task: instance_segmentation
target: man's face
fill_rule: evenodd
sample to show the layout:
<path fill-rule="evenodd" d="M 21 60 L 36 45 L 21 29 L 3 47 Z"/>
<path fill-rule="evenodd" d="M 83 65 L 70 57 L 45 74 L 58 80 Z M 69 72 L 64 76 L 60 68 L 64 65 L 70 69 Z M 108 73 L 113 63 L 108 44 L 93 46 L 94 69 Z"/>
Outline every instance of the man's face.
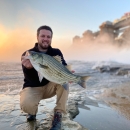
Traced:
<path fill-rule="evenodd" d="M 52 35 L 51 31 L 43 29 L 41 31 L 40 29 L 39 35 L 37 37 L 38 43 L 41 49 L 46 49 L 51 45 Z"/>

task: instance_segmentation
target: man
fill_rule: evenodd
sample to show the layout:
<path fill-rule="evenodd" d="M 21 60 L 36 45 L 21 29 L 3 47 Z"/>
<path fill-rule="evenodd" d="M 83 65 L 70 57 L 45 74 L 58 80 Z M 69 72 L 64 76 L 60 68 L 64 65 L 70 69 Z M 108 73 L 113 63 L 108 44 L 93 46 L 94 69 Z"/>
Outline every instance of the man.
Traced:
<path fill-rule="evenodd" d="M 57 96 L 56 106 L 54 109 L 54 118 L 52 122 L 52 126 L 50 130 L 60 130 L 61 127 L 62 113 L 66 113 L 66 103 L 68 96 L 68 91 L 65 90 L 61 85 L 51 82 L 44 78 L 43 78 L 41 83 L 39 80 L 38 74 L 37 72 L 33 67 L 31 63 L 28 59 L 24 58 L 26 57 L 26 52 L 24 52 L 21 59 L 22 59 L 22 67 L 24 75 L 24 82 L 22 91 L 20 93 L 20 106 L 23 111 L 27 113 L 28 113 L 27 118 L 28 121 L 34 120 L 36 119 L 36 115 L 38 108 L 38 102 L 39 104 L 40 100 L 50 98 L 55 95 Z M 51 47 L 51 43 L 53 34 L 52 29 L 48 26 L 42 26 L 37 29 L 37 39 L 38 41 L 33 48 L 29 50 L 35 51 L 41 53 L 45 53 L 51 56 L 55 56 L 57 55 L 61 56 L 62 64 L 66 66 L 67 65 L 60 50 Z"/>

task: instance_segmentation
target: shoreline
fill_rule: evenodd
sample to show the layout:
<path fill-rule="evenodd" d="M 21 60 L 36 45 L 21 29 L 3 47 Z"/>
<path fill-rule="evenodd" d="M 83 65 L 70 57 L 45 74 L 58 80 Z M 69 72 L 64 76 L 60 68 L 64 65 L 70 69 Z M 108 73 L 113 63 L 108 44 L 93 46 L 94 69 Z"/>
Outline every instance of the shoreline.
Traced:
<path fill-rule="evenodd" d="M 117 86 L 113 88 L 110 88 L 104 89 L 104 93 L 101 94 L 97 96 L 97 99 L 99 99 L 103 101 L 112 108 L 119 112 L 121 114 L 126 118 L 129 120 L 130 120 L 130 83 L 125 83 L 127 84 L 124 84 L 118 87 Z"/>
<path fill-rule="evenodd" d="M 67 111 L 68 111 L 67 115 L 63 115 L 63 123 L 62 130 L 89 130 L 87 129 L 93 130 L 97 129 L 98 130 L 110 130 L 108 129 L 116 130 L 119 126 L 121 130 L 129 130 L 130 126 L 130 114 L 129 110 L 130 102 L 130 96 L 128 96 L 130 89 L 129 84 L 125 84 L 122 86 L 111 88 L 105 88 L 102 94 L 95 94 L 93 98 L 89 97 L 84 90 L 79 87 L 72 85 L 69 96 L 68 105 Z M 55 98 L 57 97 L 53 97 L 49 99 L 43 100 L 39 103 L 39 109 L 37 115 L 37 122 L 34 122 L 30 123 L 26 122 L 26 113 L 21 113 L 20 107 L 19 104 L 19 95 L 14 95 L 14 93 L 10 91 L 10 94 L 0 94 L 0 105 L 1 103 L 0 112 L 0 120 L 1 124 L 0 129 L 9 130 L 14 130 L 14 129 L 18 130 L 22 130 L 26 129 L 33 130 L 32 128 L 37 127 L 37 130 L 48 130 L 49 126 L 50 126 L 53 113 L 53 108 L 55 104 Z M 108 121 L 112 125 L 106 125 Z M 17 92 L 19 91 L 14 91 Z"/>

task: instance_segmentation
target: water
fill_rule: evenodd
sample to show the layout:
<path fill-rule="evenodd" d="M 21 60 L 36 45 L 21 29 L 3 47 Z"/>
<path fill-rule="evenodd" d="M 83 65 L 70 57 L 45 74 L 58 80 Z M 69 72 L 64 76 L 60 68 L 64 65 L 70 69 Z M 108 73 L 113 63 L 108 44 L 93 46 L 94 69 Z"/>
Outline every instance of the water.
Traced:
<path fill-rule="evenodd" d="M 86 106 L 90 108 L 90 110 L 87 110 L 79 108 L 80 113 L 79 114 L 79 115 L 73 120 L 78 122 L 85 127 L 90 129 L 91 130 L 130 130 L 130 121 L 128 120 L 117 112 L 118 111 L 112 111 L 114 110 L 109 107 L 101 104 L 99 104 L 99 107 L 91 106 L 92 105 L 88 105 Z"/>
<path fill-rule="evenodd" d="M 91 69 L 98 63 L 93 62 L 89 62 L 75 61 L 69 61 L 69 64 L 72 64 L 72 69 L 75 70 L 75 73 L 83 73 L 88 75 L 92 77 L 90 79 L 87 83 L 87 91 L 88 89 L 93 90 L 93 88 L 95 92 L 96 88 L 98 90 L 105 87 L 112 87 L 123 84 L 124 83 L 129 81 L 130 79 L 129 77 L 120 76 L 112 75 L 108 73 L 101 73 L 97 70 Z M 0 92 L 2 93 L 6 92 L 7 93 L 13 90 L 17 90 L 22 88 L 23 82 L 23 77 L 22 68 L 20 63 L 6 63 L 0 62 Z M 122 66 L 124 65 L 114 62 L 112 62 L 108 64 L 110 64 L 116 66 Z M 100 67 L 100 64 L 99 65 Z"/>
<path fill-rule="evenodd" d="M 0 91 L 1 93 L 13 91 L 11 90 L 17 90 L 21 88 L 22 88 L 23 81 L 23 77 L 21 65 L 20 63 L 6 63 L 0 62 Z"/>
<path fill-rule="evenodd" d="M 130 77 L 118 76 L 108 73 L 101 73 L 97 70 L 95 69 L 91 69 L 93 68 L 98 64 L 94 62 L 71 61 L 69 61 L 69 64 L 73 64 L 71 69 L 75 70 L 75 73 L 79 73 L 86 74 L 92 77 L 90 79 L 87 83 L 87 89 L 85 90 L 78 86 L 77 88 L 75 84 L 71 84 L 70 93 L 70 97 L 75 97 L 81 94 L 81 98 L 86 98 L 86 102 L 79 104 L 79 108 L 80 114 L 73 120 L 78 122 L 85 127 L 90 129 L 91 130 L 129 130 L 130 128 L 130 121 L 124 116 L 117 111 L 106 104 L 102 102 L 99 102 L 95 100 L 95 95 L 102 93 L 103 93 L 105 87 L 106 88 L 113 88 L 121 85 L 130 81 Z M 21 65 L 20 63 L 6 63 L 0 62 L 0 129 L 7 130 L 11 130 L 18 129 L 23 125 L 28 125 L 24 114 L 21 114 L 21 111 L 19 105 L 19 93 L 22 87 L 23 83 L 23 75 Z M 47 103 L 43 102 L 43 107 L 39 107 L 38 119 L 41 120 L 46 117 L 45 116 L 42 111 L 46 104 Z M 124 65 L 114 62 L 110 63 L 108 63 L 114 66 L 122 66 Z M 48 101 L 50 103 L 49 107 L 52 108 L 54 104 L 54 102 Z"/>
<path fill-rule="evenodd" d="M 90 98 L 91 99 L 86 99 L 86 103 L 80 104 L 79 107 L 79 115 L 75 116 L 77 117 L 73 119 L 82 125 L 90 130 L 130 130 L 130 121 L 127 117 L 129 116 L 129 112 L 128 110 L 125 114 L 120 112 L 118 109 L 114 109 L 109 106 L 105 103 L 104 102 L 100 102 L 100 103 L 95 100 L 95 95 L 97 95 L 103 93 L 105 88 L 112 88 L 121 86 L 126 83 L 129 83 L 130 79 L 129 77 L 125 76 L 118 76 L 114 74 L 108 73 L 101 73 L 97 70 L 91 68 L 96 68 L 96 66 L 102 66 L 102 63 L 98 63 L 98 65 L 94 62 L 73 62 L 73 69 L 76 70 L 76 73 L 86 73 L 91 76 L 91 78 L 87 83 L 86 96 Z M 122 67 L 126 66 L 130 66 L 114 62 L 111 62 L 104 65 L 118 66 Z M 119 107 L 122 107 L 123 111 L 125 109 L 123 105 L 121 104 Z M 116 107 L 118 107 L 119 106 L 117 105 Z"/>

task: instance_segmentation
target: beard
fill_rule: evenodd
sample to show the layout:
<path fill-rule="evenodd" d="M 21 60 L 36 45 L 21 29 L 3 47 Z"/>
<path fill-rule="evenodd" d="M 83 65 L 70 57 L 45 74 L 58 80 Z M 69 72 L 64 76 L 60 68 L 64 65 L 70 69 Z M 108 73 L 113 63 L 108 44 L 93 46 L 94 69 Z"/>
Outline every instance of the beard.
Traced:
<path fill-rule="evenodd" d="M 39 42 L 38 44 L 41 49 L 45 50 L 49 48 L 50 44 L 46 42 Z"/>

